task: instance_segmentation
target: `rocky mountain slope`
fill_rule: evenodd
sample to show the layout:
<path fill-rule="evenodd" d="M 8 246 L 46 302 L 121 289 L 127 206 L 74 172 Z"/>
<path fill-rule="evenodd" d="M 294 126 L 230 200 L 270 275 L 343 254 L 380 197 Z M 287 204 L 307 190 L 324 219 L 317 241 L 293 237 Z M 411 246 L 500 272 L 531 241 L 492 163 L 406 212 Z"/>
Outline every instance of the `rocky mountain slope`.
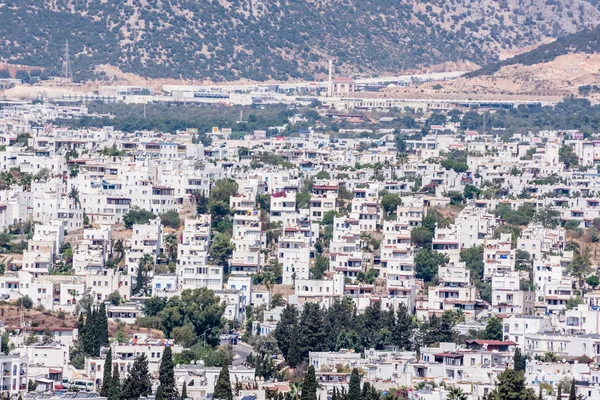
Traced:
<path fill-rule="evenodd" d="M 0 60 L 60 70 L 65 41 L 69 40 L 74 73 L 80 78 L 91 78 L 96 65 L 107 64 L 148 77 L 225 80 L 245 78 L 257 80 L 325 77 L 328 58 L 333 58 L 340 72 L 355 74 L 391 73 L 448 62 L 469 61 L 480 65 L 496 61 L 502 52 L 537 44 L 544 40 L 596 26 L 600 21 L 596 0 L 271 0 L 134 0 L 112 1 L 90 0 L 8 0 L 0 4 Z"/>
<path fill-rule="evenodd" d="M 524 65 L 529 66 L 553 61 L 558 57 L 570 54 L 585 54 L 600 53 L 600 26 L 592 29 L 585 29 L 579 32 L 561 37 L 554 41 L 542 45 L 531 50 L 499 62 L 489 64 L 479 69 L 469 73 L 466 77 L 475 77 L 489 75 L 493 74 L 505 67 L 515 65 Z"/>

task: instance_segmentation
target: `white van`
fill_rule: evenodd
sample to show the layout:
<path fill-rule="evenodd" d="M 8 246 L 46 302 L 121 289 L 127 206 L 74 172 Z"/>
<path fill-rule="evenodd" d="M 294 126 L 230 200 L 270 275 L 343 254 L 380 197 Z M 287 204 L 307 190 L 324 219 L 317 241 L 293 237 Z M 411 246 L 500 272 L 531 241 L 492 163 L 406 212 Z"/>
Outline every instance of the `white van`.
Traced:
<path fill-rule="evenodd" d="M 85 391 L 89 392 L 95 390 L 95 386 L 94 381 L 90 380 L 76 379 L 71 382 L 70 386 L 78 389 L 81 391 Z"/>

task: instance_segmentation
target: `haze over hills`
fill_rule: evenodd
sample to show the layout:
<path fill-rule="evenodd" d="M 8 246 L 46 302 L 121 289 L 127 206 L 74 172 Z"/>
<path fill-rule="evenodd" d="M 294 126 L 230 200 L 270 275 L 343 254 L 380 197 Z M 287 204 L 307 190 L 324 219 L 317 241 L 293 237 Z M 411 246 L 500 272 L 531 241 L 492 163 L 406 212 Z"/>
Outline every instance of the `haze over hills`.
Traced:
<path fill-rule="evenodd" d="M 60 70 L 65 40 L 69 40 L 75 75 L 81 79 L 93 78 L 95 65 L 107 64 L 150 78 L 210 79 L 219 81 L 245 78 L 255 80 L 313 79 L 325 76 L 328 58 L 333 58 L 340 72 L 365 75 L 391 73 L 443 63 L 468 61 L 483 65 L 497 60 L 502 52 L 537 44 L 544 40 L 596 26 L 600 21 L 600 14 L 593 0 L 450 0 L 378 0 L 370 1 L 348 0 L 282 0 L 267 2 L 252 0 L 135 0 L 102 2 L 95 0 L 31 0 L 13 1 L 0 4 L 0 31 L 3 41 L 0 51 L 0 61 L 44 67 L 54 71 Z"/>

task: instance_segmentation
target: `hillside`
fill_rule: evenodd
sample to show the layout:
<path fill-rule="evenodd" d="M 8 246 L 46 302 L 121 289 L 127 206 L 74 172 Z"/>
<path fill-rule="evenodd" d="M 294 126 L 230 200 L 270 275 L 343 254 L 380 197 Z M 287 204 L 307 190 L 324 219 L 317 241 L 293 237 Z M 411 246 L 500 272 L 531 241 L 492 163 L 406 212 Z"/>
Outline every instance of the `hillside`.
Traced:
<path fill-rule="evenodd" d="M 480 75 L 468 77 L 462 77 L 444 82 L 431 82 L 410 87 L 388 88 L 379 93 L 373 95 L 394 97 L 415 98 L 431 98 L 450 97 L 456 99 L 502 100 L 558 101 L 570 95 L 586 95 L 594 103 L 600 102 L 600 54 L 571 53 L 559 56 L 550 61 L 531 65 L 518 64 L 503 66 L 497 71 L 490 75 Z M 587 88 L 590 93 L 582 92 L 583 88 Z"/>
<path fill-rule="evenodd" d="M 468 60 L 480 65 L 498 60 L 501 53 L 537 44 L 544 40 L 598 25 L 600 14 L 593 0 L 423 0 L 278 0 L 266 2 L 259 0 L 135 0 L 113 1 L 83 0 L 14 0 L 0 3 L 0 34 L 4 41 L 0 49 L 0 61 L 43 67 L 55 72 L 60 70 L 65 40 L 69 40 L 75 75 L 80 79 L 92 78 L 107 79 L 105 74 L 94 74 L 94 66 L 106 64 L 150 78 L 233 80 L 244 78 L 256 80 L 312 79 L 325 77 L 328 58 L 333 58 L 340 72 L 355 74 L 393 73 L 409 69 Z"/>
<path fill-rule="evenodd" d="M 569 54 L 585 54 L 600 53 L 600 27 L 596 27 L 592 29 L 584 29 L 583 31 L 561 37 L 550 43 L 544 44 L 527 52 L 520 54 L 508 59 L 487 65 L 466 75 L 467 78 L 477 77 L 487 75 L 491 75 L 499 71 L 503 68 L 513 65 L 524 65 L 528 66 L 550 62 L 561 56 Z"/>

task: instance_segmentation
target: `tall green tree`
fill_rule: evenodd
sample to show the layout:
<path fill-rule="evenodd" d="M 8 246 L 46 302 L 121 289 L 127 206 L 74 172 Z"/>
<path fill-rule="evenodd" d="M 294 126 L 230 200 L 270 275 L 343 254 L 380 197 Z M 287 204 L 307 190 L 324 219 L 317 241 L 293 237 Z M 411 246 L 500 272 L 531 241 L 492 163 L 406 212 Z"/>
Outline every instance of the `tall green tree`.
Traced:
<path fill-rule="evenodd" d="M 179 240 L 175 234 L 170 234 L 166 236 L 165 236 L 163 245 L 166 253 L 169 255 L 169 260 L 171 261 L 175 261 L 177 257 L 177 252 L 179 241 Z"/>
<path fill-rule="evenodd" d="M 140 259 L 137 272 L 136 279 L 136 285 L 134 291 L 134 295 L 147 295 L 148 285 L 148 272 L 153 268 L 155 263 L 152 254 L 144 254 Z"/>
<path fill-rule="evenodd" d="M 181 398 L 181 400 L 183 400 L 187 399 L 187 382 L 184 381 L 182 385 Z"/>
<path fill-rule="evenodd" d="M 222 179 L 215 182 L 210 191 L 209 199 L 212 201 L 221 201 L 226 202 L 228 205 L 230 197 L 236 194 L 238 190 L 238 185 L 236 181 L 230 178 Z"/>
<path fill-rule="evenodd" d="M 100 392 L 100 396 L 108 397 L 110 388 L 112 383 L 111 377 L 112 369 L 112 351 L 110 348 L 106 354 L 104 366 L 102 386 Z"/>
<path fill-rule="evenodd" d="M 420 331 L 418 336 L 421 342 L 419 345 L 424 345 L 429 346 L 436 343 L 447 342 L 454 342 L 456 339 L 456 332 L 455 327 L 458 322 L 455 317 L 454 312 L 450 311 L 445 311 L 440 318 L 433 314 L 428 320 L 422 322 L 419 327 Z"/>
<path fill-rule="evenodd" d="M 515 371 L 522 372 L 524 372 L 526 367 L 526 357 L 524 357 L 519 347 L 518 346 L 515 350 L 513 361 Z"/>
<path fill-rule="evenodd" d="M 214 238 L 210 246 L 210 253 L 216 263 L 220 265 L 224 268 L 228 268 L 229 257 L 231 256 L 235 247 L 231 240 L 231 236 L 227 233 L 218 233 Z"/>
<path fill-rule="evenodd" d="M 99 357 L 100 351 L 103 341 L 104 336 L 101 332 L 101 325 L 100 316 L 97 307 L 89 307 L 86 312 L 86 316 L 83 337 L 81 338 L 83 342 L 83 349 L 86 354 L 95 357 Z"/>
<path fill-rule="evenodd" d="M 308 368 L 303 380 L 302 387 L 301 396 L 301 400 L 317 400 L 317 386 L 316 375 L 314 366 L 310 365 Z"/>
<path fill-rule="evenodd" d="M 157 400 L 176 400 L 178 397 L 177 390 L 175 385 L 174 366 L 172 351 L 171 346 L 166 346 L 163 353 L 159 370 L 159 386 L 157 390 Z"/>
<path fill-rule="evenodd" d="M 567 267 L 567 271 L 571 276 L 577 280 L 579 288 L 583 289 L 586 278 L 590 275 L 592 271 L 591 264 L 591 255 L 589 247 L 587 247 L 582 251 L 575 251 L 573 258 Z"/>
<path fill-rule="evenodd" d="M 306 303 L 300 318 L 299 325 L 299 337 L 301 340 L 300 345 L 303 358 L 307 358 L 310 351 L 325 351 L 327 343 L 326 339 L 327 337 L 325 316 L 319 305 L 315 303 Z"/>
<path fill-rule="evenodd" d="M 484 333 L 485 339 L 490 340 L 503 340 L 503 331 L 502 322 L 499 318 L 493 317 L 488 320 Z"/>
<path fill-rule="evenodd" d="M 576 391 L 576 386 L 575 379 L 572 379 L 571 382 L 570 390 L 569 395 L 569 400 L 577 400 Z"/>
<path fill-rule="evenodd" d="M 411 242 L 416 246 L 420 248 L 427 248 L 431 247 L 433 235 L 427 228 L 423 227 L 417 227 L 411 230 Z"/>
<path fill-rule="evenodd" d="M 8 355 L 10 351 L 10 342 L 9 344 L 10 337 L 10 333 L 7 331 L 2 334 L 1 341 L 1 351 L 4 355 Z"/>
<path fill-rule="evenodd" d="M 121 400 L 122 396 L 122 389 L 119 372 L 118 365 L 115 364 L 112 377 L 110 379 L 110 386 L 108 389 L 108 400 Z M 108 369 L 110 372 L 110 365 Z"/>
<path fill-rule="evenodd" d="M 348 400 L 361 400 L 361 379 L 357 368 L 354 368 L 351 373 L 348 392 Z"/>
<path fill-rule="evenodd" d="M 298 310 L 295 306 L 288 304 L 283 310 L 281 314 L 280 319 L 276 327 L 274 334 L 277 344 L 285 359 L 287 360 L 288 356 L 288 352 L 292 343 L 292 332 L 297 328 L 299 314 Z"/>
<path fill-rule="evenodd" d="M 137 399 L 142 396 L 149 396 L 152 392 L 152 379 L 149 372 L 148 365 L 148 359 L 143 353 L 137 357 L 134 362 L 127 378 L 125 381 L 122 393 L 122 399 L 129 400 Z"/>
<path fill-rule="evenodd" d="M 78 349 L 81 351 L 85 352 L 85 321 L 83 313 L 79 313 L 78 321 L 77 322 L 78 340 L 77 345 L 78 343 Z"/>
<path fill-rule="evenodd" d="M 107 346 L 109 343 L 108 324 L 108 320 L 105 303 L 103 301 L 100 305 L 98 312 L 98 335 L 100 335 L 100 342 L 102 346 Z"/>
<path fill-rule="evenodd" d="M 534 390 L 525 386 L 525 378 L 523 372 L 512 370 L 514 369 L 508 369 L 497 376 L 498 383 L 495 389 L 490 392 L 489 398 L 495 400 L 536 400 L 537 398 Z"/>
<path fill-rule="evenodd" d="M 225 305 L 213 291 L 205 288 L 191 290 L 187 289 L 182 291 L 181 295 L 171 297 L 167 302 L 165 306 L 158 314 L 162 325 L 163 331 L 167 336 L 171 337 L 174 328 L 181 327 L 189 323 L 193 326 L 196 336 L 205 339 L 206 343 L 216 347 L 219 343 L 219 339 L 221 332 L 222 321 Z"/>
<path fill-rule="evenodd" d="M 392 332 L 392 341 L 394 345 L 401 349 L 408 350 L 413 347 L 413 337 L 417 326 L 413 317 L 409 312 L 407 307 L 402 302 L 398 307 L 396 314 L 396 319 L 393 331 Z"/>
<path fill-rule="evenodd" d="M 444 265 L 449 262 L 448 256 L 433 250 L 427 248 L 418 252 L 415 258 L 415 271 L 417 279 L 422 279 L 426 282 L 431 282 L 437 275 L 439 267 Z"/>
<path fill-rule="evenodd" d="M 465 263 L 467 268 L 470 272 L 472 280 L 483 279 L 484 271 L 483 250 L 483 246 L 476 246 L 460 250 L 460 261 Z"/>
<path fill-rule="evenodd" d="M 553 229 L 559 227 L 561 220 L 561 215 L 559 211 L 554 209 L 554 207 L 548 205 L 544 207 L 537 209 L 533 217 L 533 221 L 539 223 L 544 227 Z"/>
<path fill-rule="evenodd" d="M 567 169 L 569 169 L 574 166 L 578 165 L 579 161 L 579 158 L 575 152 L 572 145 L 563 145 L 559 150 L 559 161 L 563 163 Z"/>
<path fill-rule="evenodd" d="M 340 400 L 338 396 L 338 392 L 336 387 L 333 388 L 332 396 L 331 400 Z"/>
<path fill-rule="evenodd" d="M 290 343 L 287 354 L 286 361 L 290 367 L 294 368 L 301 364 L 304 358 L 303 355 L 303 351 L 300 345 L 302 339 L 300 333 L 300 329 L 297 323 L 292 328 L 290 339 Z"/>
<path fill-rule="evenodd" d="M 336 300 L 327 310 L 327 322 L 328 326 L 327 330 L 328 338 L 328 346 L 330 350 L 340 350 L 337 346 L 337 341 L 339 336 L 342 331 L 345 331 L 354 324 L 356 316 L 356 311 L 355 306 L 351 299 L 347 297 L 345 297 L 340 300 Z M 342 347 L 345 348 L 354 348 L 352 347 Z"/>
<path fill-rule="evenodd" d="M 229 371 L 227 363 L 223 367 L 218 377 L 215 388 L 214 387 L 213 399 L 218 400 L 233 400 L 233 394 L 231 386 Z"/>
<path fill-rule="evenodd" d="M 398 206 L 402 204 L 402 200 L 398 194 L 385 193 L 381 198 L 381 205 L 387 215 L 395 213 Z"/>

